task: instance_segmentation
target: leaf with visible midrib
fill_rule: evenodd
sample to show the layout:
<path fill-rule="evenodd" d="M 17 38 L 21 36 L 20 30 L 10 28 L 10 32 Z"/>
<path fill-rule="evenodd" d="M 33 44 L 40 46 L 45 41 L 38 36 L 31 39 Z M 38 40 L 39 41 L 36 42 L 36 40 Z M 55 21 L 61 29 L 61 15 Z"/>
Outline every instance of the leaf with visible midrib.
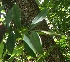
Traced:
<path fill-rule="evenodd" d="M 38 52 L 40 54 L 44 53 L 43 52 L 43 51 L 40 38 L 39 37 L 38 33 L 37 33 L 34 31 L 33 30 L 30 36 L 30 39 L 37 53 Z"/>
<path fill-rule="evenodd" d="M 37 52 L 34 50 L 34 46 L 32 44 L 30 39 L 28 35 L 24 35 L 24 38 L 23 39 L 28 46 L 35 52 L 33 53 Z"/>
<path fill-rule="evenodd" d="M 33 51 L 28 45 L 25 41 L 24 44 L 25 51 L 29 54 L 27 55 L 29 55 L 33 57 L 36 57 L 35 53 Z"/>
<path fill-rule="evenodd" d="M 32 28 L 36 27 L 38 24 L 39 23 L 42 21 L 43 21 L 43 18 L 44 20 L 47 15 L 48 10 L 46 9 L 43 10 L 32 20 L 31 27 Z"/>
<path fill-rule="evenodd" d="M 47 13 L 47 9 L 42 10 L 32 21 L 32 24 L 35 24 L 41 21 L 46 17 Z"/>
<path fill-rule="evenodd" d="M 34 53 L 38 52 L 40 54 L 44 53 L 43 52 L 42 46 L 38 35 L 37 33 L 33 31 L 30 36 L 30 37 L 26 35 L 25 34 L 23 39 L 27 44 L 34 52 Z"/>

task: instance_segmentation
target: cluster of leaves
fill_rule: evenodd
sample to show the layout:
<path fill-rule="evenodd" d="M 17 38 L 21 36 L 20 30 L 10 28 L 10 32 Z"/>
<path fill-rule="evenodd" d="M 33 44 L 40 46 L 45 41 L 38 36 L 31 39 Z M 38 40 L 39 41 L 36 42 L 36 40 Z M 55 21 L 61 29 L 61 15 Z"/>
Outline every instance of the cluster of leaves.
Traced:
<path fill-rule="evenodd" d="M 40 37 L 37 31 L 32 31 L 31 28 L 32 29 L 36 26 L 38 26 L 36 24 L 41 21 L 46 17 L 46 14 L 47 10 L 45 9 L 36 16 L 36 18 L 32 21 L 30 29 L 26 28 L 28 27 L 22 27 L 21 22 L 21 16 L 18 5 L 14 4 L 12 8 L 10 9 L 6 15 L 4 22 L 3 20 L 5 27 L 6 25 L 6 32 L 4 38 L 1 42 L 1 46 L 0 44 L 1 49 L 0 52 L 1 50 L 0 55 L 1 57 L 0 58 L 4 60 L 3 61 L 7 60 L 8 59 L 8 61 L 12 62 L 14 59 L 14 57 L 19 56 L 20 58 L 21 54 L 24 58 L 25 56 L 24 60 L 27 56 L 23 55 L 26 54 L 27 51 L 28 57 L 30 57 L 28 56 L 35 57 L 36 59 L 36 54 L 38 54 L 43 55 L 43 51 L 42 44 Z M 1 9 L 3 7 L 2 5 Z M 39 60 L 38 58 L 37 62 Z M 44 12 L 45 10 L 45 14 Z M 21 61 L 20 59 L 19 61 Z M 8 55 L 8 58 L 7 57 Z M 22 60 L 23 62 L 23 59 Z"/>
<path fill-rule="evenodd" d="M 52 0 L 48 1 L 50 0 L 43 0 L 45 1 L 41 4 L 39 4 L 39 6 L 41 10 L 41 11 L 34 19 L 30 25 L 31 25 L 29 30 L 28 28 L 21 25 L 21 15 L 18 5 L 14 4 L 12 8 L 9 10 L 7 14 L 5 14 L 5 20 L 2 22 L 5 24 L 6 28 L 6 32 L 4 37 L 0 44 L 0 61 L 3 61 L 1 60 L 6 61 L 13 62 L 13 60 L 21 62 L 26 61 L 26 59 L 30 59 L 31 58 L 37 62 L 41 62 L 45 60 L 44 59 L 48 56 L 50 51 L 52 51 L 54 47 L 52 47 L 47 51 L 46 52 L 43 50 L 42 43 L 40 36 L 40 34 L 46 35 L 48 34 L 53 36 L 57 46 L 59 47 L 64 56 L 66 60 L 66 61 L 70 61 L 70 49 L 69 45 L 70 47 L 69 41 L 70 39 L 69 34 L 70 36 L 69 31 L 70 29 L 69 24 L 70 20 L 69 22 L 69 11 L 70 13 L 69 6 L 69 1 L 67 0 L 68 1 L 58 0 L 54 1 Z M 34 29 L 39 23 L 40 22 L 44 19 L 45 19 L 47 15 L 48 19 L 49 22 L 48 25 L 51 26 L 52 24 L 52 28 L 49 27 L 51 32 L 34 30 L 31 29 Z M 1 12 L 3 9 L 3 5 L 0 9 Z M 55 33 L 59 33 L 60 34 L 55 34 Z M 54 33 L 52 33 L 53 30 Z M 39 0 L 35 0 L 37 1 Z M 3 20 L 2 18 L 1 20 Z"/>

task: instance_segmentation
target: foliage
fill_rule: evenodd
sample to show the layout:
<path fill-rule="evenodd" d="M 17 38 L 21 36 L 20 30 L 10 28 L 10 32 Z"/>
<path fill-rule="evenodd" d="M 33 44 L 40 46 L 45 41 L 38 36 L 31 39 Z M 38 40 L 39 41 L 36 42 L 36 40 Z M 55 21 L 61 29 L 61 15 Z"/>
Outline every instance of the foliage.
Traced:
<path fill-rule="evenodd" d="M 2 61 L 16 62 L 14 61 L 18 62 L 22 62 L 24 61 L 26 62 L 28 60 L 32 59 L 33 61 L 40 62 L 45 62 L 45 58 L 47 59 L 50 55 L 54 48 L 58 49 L 56 48 L 60 49 L 60 51 L 63 56 L 64 61 L 62 62 L 70 62 L 70 41 L 69 43 L 70 39 L 70 14 L 69 16 L 70 12 L 70 8 L 69 3 L 70 1 L 68 0 L 55 0 L 57 1 L 49 0 L 45 0 L 41 3 L 40 4 L 39 0 L 36 0 L 36 2 L 40 5 L 38 5 L 40 10 L 42 11 L 32 20 L 32 23 L 30 23 L 30 27 L 28 29 L 26 26 L 22 26 L 21 23 L 21 15 L 20 10 L 17 4 L 14 4 L 12 8 L 5 14 L 5 12 L 3 6 L 4 8 L 3 4 L 0 8 L 0 13 L 3 13 L 3 17 L 5 18 L 0 17 L 1 22 L 5 25 L 5 29 L 6 31 L 4 35 L 3 33 L 3 38 L 0 42 L 1 42 L 0 45 L 0 61 L 4 60 Z M 44 50 L 43 45 L 42 38 L 41 40 L 41 35 L 53 36 L 52 37 L 55 43 L 54 45 L 50 45 L 52 46 L 47 48 L 49 49 Z M 46 19 L 48 20 L 46 21 L 48 26 L 49 26 L 49 30 L 48 31 L 40 30 L 36 30 L 35 27 L 36 27 L 41 24 L 39 23 L 43 21 L 43 19 L 47 20 Z M 50 42 L 50 44 L 52 43 L 47 40 L 46 41 L 46 45 L 48 46 Z M 3 27 L 1 27 L 0 30 L 0 36 L 2 32 L 3 31 L 1 31 Z M 19 60 L 17 59 L 18 57 L 19 59 Z M 3 12 L 4 10 L 4 14 Z"/>

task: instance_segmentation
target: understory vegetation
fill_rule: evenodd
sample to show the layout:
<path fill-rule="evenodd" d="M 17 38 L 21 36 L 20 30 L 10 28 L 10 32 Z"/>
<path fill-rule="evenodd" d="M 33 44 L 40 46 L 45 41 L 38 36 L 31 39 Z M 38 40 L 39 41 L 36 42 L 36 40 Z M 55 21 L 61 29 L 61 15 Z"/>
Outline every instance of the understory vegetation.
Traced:
<path fill-rule="evenodd" d="M 70 62 L 70 0 L 0 0 L 0 62 Z"/>

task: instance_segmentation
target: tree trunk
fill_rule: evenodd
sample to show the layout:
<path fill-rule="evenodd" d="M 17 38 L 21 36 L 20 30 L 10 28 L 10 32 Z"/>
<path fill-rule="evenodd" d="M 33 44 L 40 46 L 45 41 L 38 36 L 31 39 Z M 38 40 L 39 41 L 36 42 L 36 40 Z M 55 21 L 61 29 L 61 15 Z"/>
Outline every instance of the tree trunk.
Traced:
<path fill-rule="evenodd" d="M 29 27 L 29 25 L 35 16 L 39 13 L 39 9 L 37 4 L 36 4 L 35 0 L 16 0 L 16 2 L 19 6 L 21 13 L 22 17 L 21 15 L 22 23 L 22 25 L 27 26 L 28 25 Z"/>

